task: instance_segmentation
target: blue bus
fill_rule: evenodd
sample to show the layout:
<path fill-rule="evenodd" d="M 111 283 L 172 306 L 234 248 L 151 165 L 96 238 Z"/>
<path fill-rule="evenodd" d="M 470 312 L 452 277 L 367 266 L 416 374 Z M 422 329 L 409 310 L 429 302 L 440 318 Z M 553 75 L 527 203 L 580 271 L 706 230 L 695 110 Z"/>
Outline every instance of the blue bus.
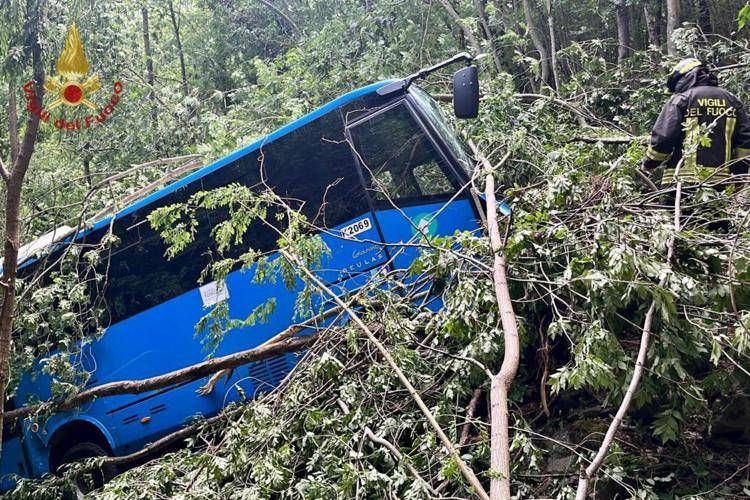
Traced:
<path fill-rule="evenodd" d="M 416 234 L 446 235 L 479 228 L 480 203 L 469 187 L 474 164 L 435 101 L 412 82 L 448 64 L 471 59 L 460 55 L 407 78 L 376 83 L 348 93 L 259 140 L 147 196 L 87 228 L 52 242 L 45 256 L 21 262 L 20 277 L 41 273 L 71 245 L 96 246 L 111 231 L 120 243 L 103 251 L 100 265 L 106 268 L 107 281 L 97 293 L 106 305 L 107 327 L 105 333 L 80 353 L 74 361 L 91 374 L 87 388 L 113 381 L 143 379 L 202 362 L 207 355 L 195 333 L 196 322 L 218 301 L 227 301 L 234 317 L 243 317 L 271 296 L 276 298 L 276 308 L 265 323 L 231 331 L 224 337 L 215 354 L 220 356 L 256 347 L 293 323 L 296 290 L 287 290 L 283 284 L 253 283 L 248 273 L 231 272 L 223 283 L 198 284 L 200 275 L 210 260 L 211 230 L 227 213 L 200 212 L 195 240 L 172 260 L 165 257 L 166 244 L 146 219 L 153 209 L 187 201 L 191 195 L 233 183 L 254 187 L 264 183 L 284 199 L 293 201 L 308 218 L 324 229 L 320 234 L 330 251 L 316 272 L 325 283 L 342 292 L 359 287 L 383 267 L 407 269 L 419 249 L 397 244 L 414 240 Z M 13 487 L 14 476 L 37 477 L 56 471 L 63 464 L 94 456 L 130 454 L 201 416 L 210 417 L 229 404 L 274 388 L 299 360 L 293 353 L 239 367 L 207 396 L 196 393 L 207 378 L 142 394 L 103 397 L 33 424 L 29 419 L 8 423 L 4 431 L 0 467 L 3 489 Z M 476 67 L 468 65 L 454 74 L 454 107 L 458 117 L 476 117 L 478 98 Z M 6 408 L 51 398 L 49 377 L 25 375 Z M 271 254 L 278 236 L 259 222 L 248 229 L 244 245 Z"/>

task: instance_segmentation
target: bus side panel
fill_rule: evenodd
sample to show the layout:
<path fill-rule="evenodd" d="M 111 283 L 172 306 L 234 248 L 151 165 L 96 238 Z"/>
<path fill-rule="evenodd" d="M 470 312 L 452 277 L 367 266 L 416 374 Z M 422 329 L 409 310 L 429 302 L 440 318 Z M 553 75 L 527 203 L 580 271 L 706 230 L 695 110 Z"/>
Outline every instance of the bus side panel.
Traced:
<path fill-rule="evenodd" d="M 114 278 L 109 290 L 114 301 L 113 318 L 125 318 L 109 327 L 103 338 L 86 347 L 86 367 L 93 373 L 88 387 L 123 380 L 135 380 L 151 377 L 192 365 L 206 359 L 207 352 L 195 334 L 195 325 L 212 305 L 198 288 L 184 292 L 189 277 L 199 275 L 208 237 L 199 240 L 190 253 L 167 263 L 163 262 L 164 246 L 145 222 L 150 209 L 144 207 L 115 223 L 115 232 L 131 245 L 114 250 L 110 257 Z M 263 164 L 278 195 L 301 201 L 310 220 L 335 226 L 321 235 L 331 252 L 315 271 L 331 287 L 342 293 L 362 285 L 385 261 L 387 256 L 348 144 L 343 141 L 343 116 L 330 113 L 263 147 Z M 252 396 L 279 382 L 298 360 L 299 356 L 289 355 L 234 370 L 226 383 L 219 383 L 210 395 L 200 396 L 195 392 L 207 379 L 136 395 L 121 395 L 102 398 L 86 404 L 76 412 L 52 418 L 68 419 L 80 416 L 100 421 L 112 435 L 113 451 L 117 454 L 133 452 L 140 446 L 178 428 L 198 415 L 212 416 L 229 402 Z M 265 321 L 227 333 L 215 354 L 221 356 L 257 346 L 298 320 L 293 312 L 298 289 L 288 291 L 280 279 L 275 283 L 253 283 L 253 270 L 232 272 L 227 278 L 230 317 L 243 319 L 269 298 L 275 299 L 275 309 Z M 259 165 L 250 154 L 175 192 L 158 203 L 184 202 L 194 192 L 236 182 L 248 186 L 255 185 Z M 49 397 L 49 379 L 40 377 L 24 386 L 25 396 Z M 260 231 L 250 236 L 253 246 L 273 244 L 271 237 Z M 221 219 L 221 213 L 201 217 L 202 228 L 209 228 Z M 143 310 L 169 290 L 179 290 L 179 295 Z M 41 459 L 50 434 L 33 437 L 42 448 L 37 455 Z M 314 304 L 315 309 L 328 307 L 328 299 L 317 295 Z"/>
<path fill-rule="evenodd" d="M 24 477 L 31 475 L 29 470 L 28 472 L 24 454 L 22 442 L 20 436 L 14 436 L 7 439 L 3 437 L 2 450 L 2 460 L 0 460 L 0 491 L 5 491 L 14 487 L 16 482 L 13 476 L 16 475 Z"/>
<path fill-rule="evenodd" d="M 377 217 L 382 227 L 386 241 L 394 244 L 419 241 L 421 237 L 414 227 L 419 227 L 427 236 L 446 236 L 453 235 L 456 231 L 475 230 L 480 226 L 474 216 L 471 202 L 465 198 L 460 198 L 448 204 L 444 202 L 404 207 L 400 209 L 382 209 L 377 211 Z M 421 250 L 416 247 L 401 247 L 395 259 L 395 267 L 401 269 L 407 269 Z"/>
<path fill-rule="evenodd" d="M 211 417 L 229 403 L 251 398 L 276 386 L 296 364 L 299 356 L 292 354 L 235 369 L 228 379 L 217 384 L 209 395 L 198 395 L 197 390 L 206 383 L 209 377 L 190 383 L 145 394 L 113 396 L 96 401 L 86 413 L 105 422 L 115 437 L 117 454 L 133 452 L 142 445 L 178 428 L 199 416 Z M 101 371 L 106 365 L 113 369 L 95 375 L 97 384 L 118 380 L 145 378 L 188 366 L 206 358 L 208 352 L 201 345 L 202 334 L 195 335 L 195 325 L 210 309 L 204 306 L 199 290 L 194 290 L 109 328 L 105 339 L 95 344 L 93 352 Z M 279 277 L 275 283 L 254 283 L 254 269 L 231 272 L 226 279 L 230 317 L 243 319 L 269 300 L 274 302 L 273 312 L 263 321 L 227 332 L 214 356 L 223 356 L 258 346 L 295 322 L 305 320 L 295 315 L 295 302 L 301 287 L 301 282 L 292 290 L 287 289 Z M 363 285 L 386 259 L 382 247 L 376 244 L 377 234 L 373 225 L 349 240 L 337 236 L 343 228 L 366 217 L 372 219 L 369 213 L 345 222 L 321 237 L 331 251 L 318 273 L 339 292 Z M 319 301 L 314 302 L 315 313 L 333 305 L 325 300 L 322 306 Z M 119 367 L 115 367 L 115 360 L 119 360 Z M 369 241 L 360 243 L 359 238 Z"/>
<path fill-rule="evenodd" d="M 98 343 L 95 353 L 101 367 L 112 366 L 117 359 L 120 366 L 102 375 L 100 383 L 118 380 L 146 378 L 189 366 L 207 359 L 209 351 L 201 342 L 203 335 L 196 336 L 195 325 L 210 309 L 204 306 L 200 291 L 196 289 L 111 327 L 104 340 Z M 224 406 L 225 394 L 217 390 L 205 397 L 196 394 L 197 389 L 206 382 L 205 378 L 194 382 L 138 395 L 126 395 L 104 398 L 91 410 L 91 414 L 106 421 L 119 443 L 117 452 L 130 452 L 144 443 L 181 426 L 198 416 L 212 416 Z M 228 332 L 216 353 L 220 356 L 255 347 L 271 337 L 288 323 L 293 305 L 293 298 L 280 282 L 272 285 L 250 283 L 252 273 L 234 272 L 227 278 L 230 314 L 232 318 L 245 318 L 256 307 L 271 297 L 276 297 L 276 309 L 267 322 Z M 252 387 L 248 386 L 245 390 L 252 393 Z"/>

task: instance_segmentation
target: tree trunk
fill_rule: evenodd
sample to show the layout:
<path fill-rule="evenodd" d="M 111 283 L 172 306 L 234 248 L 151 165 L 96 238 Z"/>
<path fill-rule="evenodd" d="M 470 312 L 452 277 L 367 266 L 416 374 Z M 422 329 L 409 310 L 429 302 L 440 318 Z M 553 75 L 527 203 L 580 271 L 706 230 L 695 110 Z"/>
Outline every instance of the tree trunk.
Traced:
<path fill-rule="evenodd" d="M 674 30 L 679 26 L 679 0 L 667 0 L 667 23 L 666 30 L 668 54 L 672 56 L 676 55 L 676 47 L 672 38 Z"/>
<path fill-rule="evenodd" d="M 168 6 L 177 46 L 178 56 L 180 64 L 182 84 L 182 91 L 184 96 L 188 96 L 189 91 L 183 47 L 182 46 L 179 28 L 174 9 L 172 0 L 168 0 Z"/>
<path fill-rule="evenodd" d="M 502 66 L 494 35 L 492 32 L 485 8 L 483 0 L 474 0 L 475 7 L 478 15 L 480 24 L 481 24 L 485 37 L 489 44 L 495 66 L 498 73 L 502 72 Z"/>
<path fill-rule="evenodd" d="M 151 107 L 150 116 L 153 128 L 156 128 L 158 124 L 158 118 L 154 91 L 155 77 L 153 65 L 153 60 L 150 42 L 150 36 L 148 10 L 144 5 L 141 9 L 142 19 L 142 25 L 144 49 L 144 53 L 146 60 L 147 82 L 150 88 L 148 96 Z"/>
<path fill-rule="evenodd" d="M 510 478 L 509 431 L 508 410 L 507 391 L 505 383 L 498 374 L 492 377 L 490 394 L 491 420 L 490 438 L 491 446 L 491 470 L 496 474 L 500 474 L 500 478 L 492 478 L 491 483 L 490 496 L 491 500 L 507 500 L 511 499 Z"/>
<path fill-rule="evenodd" d="M 658 48 L 661 46 L 660 33 L 660 28 L 656 7 L 652 2 L 647 0 L 643 5 L 644 14 L 644 18 L 646 25 L 649 45 Z"/>
<path fill-rule="evenodd" d="M 551 75 L 548 52 L 544 41 L 539 31 L 533 18 L 533 12 L 530 4 L 530 0 L 523 0 L 523 7 L 528 33 L 536 50 L 540 53 L 540 69 L 542 82 L 547 85 L 551 85 Z"/>
<path fill-rule="evenodd" d="M 504 347 L 504 355 L 500 371 L 491 377 L 490 406 L 491 427 L 490 434 L 491 470 L 493 474 L 490 485 L 490 500 L 510 500 L 511 496 L 510 482 L 511 472 L 509 448 L 510 444 L 508 410 L 508 393 L 517 372 L 520 360 L 520 345 L 516 318 L 508 287 L 506 258 L 503 252 L 503 243 L 498 226 L 495 193 L 494 167 L 470 140 L 470 147 L 486 172 L 486 180 L 485 193 L 487 210 L 486 219 L 491 248 L 494 255 L 493 266 L 493 283 L 503 331 Z M 498 168 L 510 157 L 509 152 L 498 166 Z"/>
<path fill-rule="evenodd" d="M 2 451 L 3 414 L 7 388 L 10 378 L 10 359 L 13 321 L 15 312 L 15 291 L 17 268 L 17 263 L 21 229 L 20 212 L 22 188 L 34 149 L 39 125 L 39 116 L 34 113 L 29 113 L 23 139 L 16 160 L 8 171 L 3 167 L 2 176 L 6 183 L 5 216 L 5 236 L 3 256 L 3 273 L 0 283 L 2 290 L 3 301 L 0 310 L 0 456 Z M 44 72 L 39 41 L 39 31 L 42 25 L 41 7 L 32 0 L 27 1 L 27 29 L 30 34 L 32 59 L 35 87 L 38 102 L 42 103 L 43 95 Z"/>
<path fill-rule="evenodd" d="M 17 160 L 19 151 L 18 134 L 18 118 L 15 83 L 14 78 L 9 78 L 8 85 L 9 96 L 8 101 L 8 121 L 10 145 L 10 165 L 12 166 Z"/>
<path fill-rule="evenodd" d="M 709 4 L 707 0 L 696 0 L 695 5 L 697 16 L 697 23 L 701 30 L 705 34 L 712 33 L 713 29 Z"/>
<path fill-rule="evenodd" d="M 554 22 L 552 7 L 552 0 L 545 0 L 550 43 L 550 66 L 553 78 L 554 86 L 556 90 L 560 88 L 559 83 L 558 71 L 556 55 L 556 42 Z"/>
<path fill-rule="evenodd" d="M 481 47 L 476 37 L 452 5 L 449 0 L 440 0 L 441 5 L 460 29 L 463 35 L 469 43 L 473 51 L 475 56 L 481 53 Z"/>
<path fill-rule="evenodd" d="M 618 40 L 618 66 L 621 66 L 625 59 L 630 56 L 631 50 L 629 9 L 626 0 L 617 0 L 616 7 L 616 16 Z"/>

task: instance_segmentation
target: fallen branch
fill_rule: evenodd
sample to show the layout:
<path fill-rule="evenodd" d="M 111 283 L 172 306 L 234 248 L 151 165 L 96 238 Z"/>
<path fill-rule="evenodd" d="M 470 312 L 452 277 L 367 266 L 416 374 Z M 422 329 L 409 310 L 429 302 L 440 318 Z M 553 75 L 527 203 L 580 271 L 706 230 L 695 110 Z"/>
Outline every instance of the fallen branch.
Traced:
<path fill-rule="evenodd" d="M 474 417 L 478 403 L 483 391 L 481 388 L 476 388 L 467 407 L 467 412 L 464 424 L 463 424 L 459 441 L 458 448 L 461 448 L 468 443 L 470 438 L 471 422 Z M 436 495 L 440 493 L 449 485 L 450 481 L 446 479 L 434 490 Z"/>
<path fill-rule="evenodd" d="M 319 337 L 318 332 L 306 336 L 291 338 L 285 338 L 279 341 L 272 339 L 257 347 L 229 355 L 208 360 L 191 366 L 146 379 L 117 381 L 92 387 L 66 399 L 31 405 L 4 413 L 4 417 L 8 422 L 31 415 L 40 411 L 58 412 L 73 408 L 93 399 L 108 396 L 126 394 L 138 394 L 185 382 L 190 382 L 224 369 L 240 366 L 252 362 L 303 349 L 314 343 Z"/>
<path fill-rule="evenodd" d="M 419 473 L 408 460 L 404 460 L 403 454 L 392 443 L 385 439 L 376 436 L 369 426 L 365 426 L 364 431 L 364 435 L 374 443 L 383 446 L 400 462 L 402 462 L 416 480 L 424 484 L 426 488 L 432 496 L 437 496 L 437 492 L 432 487 Z M 337 399 L 337 403 L 344 414 L 348 415 L 350 411 L 347 405 L 341 399 Z"/>
<path fill-rule="evenodd" d="M 636 141 L 644 145 L 648 140 L 648 136 L 619 136 L 603 137 L 581 136 L 575 136 L 565 141 L 566 143 L 577 142 L 581 142 L 594 144 L 598 143 L 609 144 L 629 144 Z"/>
<path fill-rule="evenodd" d="M 465 446 L 468 442 L 470 437 L 471 421 L 474 417 L 478 403 L 483 391 L 481 388 L 476 388 L 467 407 L 466 419 L 463 425 L 459 442 L 459 447 Z"/>
<path fill-rule="evenodd" d="M 750 61 L 747 62 L 739 63 L 738 63 L 721 66 L 713 68 L 712 71 L 718 72 L 730 70 L 750 66 Z"/>
<path fill-rule="evenodd" d="M 98 468 L 104 466 L 114 466 L 118 467 L 129 464 L 148 457 L 166 449 L 196 434 L 207 426 L 213 425 L 227 416 L 222 413 L 213 417 L 203 420 L 198 421 L 190 425 L 163 437 L 151 443 L 134 453 L 127 455 L 108 457 L 103 458 L 100 463 L 95 463 L 94 467 Z"/>
<path fill-rule="evenodd" d="M 586 500 L 589 484 L 607 456 L 612 443 L 630 407 L 633 398 L 638 389 L 644 369 L 650 340 L 653 318 L 656 308 L 656 301 L 652 300 L 644 319 L 639 349 L 632 377 L 616 414 L 610 424 L 595 457 L 589 465 L 581 471 L 577 489 L 576 500 Z M 670 267 L 673 256 L 675 239 L 680 230 L 681 202 L 681 182 L 677 181 L 674 208 L 674 230 L 667 243 L 666 265 Z M 658 286 L 664 286 L 670 273 L 663 273 Z M 674 178 L 679 180 L 679 173 L 682 163 L 682 159 L 675 169 Z"/>
<path fill-rule="evenodd" d="M 592 117 L 576 106 L 564 100 L 551 96 L 529 93 L 519 93 L 514 96 L 523 102 L 533 102 L 539 100 L 544 100 L 553 103 L 570 111 L 577 116 L 581 127 L 588 127 L 586 119 Z"/>
<path fill-rule="evenodd" d="M 474 489 L 477 496 L 485 500 L 489 500 L 489 497 L 473 471 L 465 463 L 450 440 L 442 429 L 432 413 L 427 407 L 419 394 L 392 357 L 390 353 L 353 309 L 349 306 L 336 294 L 315 276 L 307 267 L 302 260 L 295 255 L 283 249 L 279 251 L 283 257 L 320 290 L 332 298 L 335 303 L 340 307 L 365 334 L 370 342 L 376 347 L 388 364 L 394 371 L 399 379 L 422 412 L 430 425 L 438 436 L 443 445 L 455 461 L 464 477 Z"/>
<path fill-rule="evenodd" d="M 80 393 L 66 400 L 46 402 L 28 406 L 5 413 L 4 418 L 13 420 L 27 416 L 41 410 L 56 411 L 67 409 L 97 397 L 101 398 L 102 394 L 88 395 L 93 391 L 108 387 L 112 390 L 117 390 L 117 384 L 130 384 L 128 388 L 138 384 L 145 384 L 151 388 L 134 392 L 127 390 L 112 394 L 133 394 L 163 387 L 185 381 L 182 377 L 178 382 L 170 382 L 172 376 L 189 376 L 188 381 L 196 380 L 206 375 L 214 373 L 220 376 L 213 377 L 210 381 L 199 389 L 199 394 L 204 395 L 210 393 L 214 386 L 221 377 L 219 371 L 225 375 L 233 368 L 254 361 L 265 359 L 276 354 L 266 355 L 261 351 L 286 341 L 298 333 L 336 314 L 340 313 L 342 309 L 336 305 L 300 323 L 290 326 L 262 344 L 254 348 L 207 361 L 151 378 L 133 381 L 115 382 L 94 387 Z M 306 347 L 308 341 L 302 341 L 296 349 L 297 343 L 284 343 L 290 350 L 282 352 L 292 352 Z M 74 404 L 68 402 L 75 398 L 80 398 L 84 393 L 88 396 Z M 256 359 L 242 360 L 255 355 L 262 356 Z M 301 339 L 317 338 L 317 333 Z M 158 380 L 158 385 L 152 387 Z"/>
<path fill-rule="evenodd" d="M 151 192 L 167 183 L 175 180 L 184 174 L 195 170 L 202 167 L 203 165 L 199 158 L 193 158 L 177 168 L 169 171 L 165 174 L 154 181 L 117 201 L 114 205 L 106 207 L 91 218 L 92 221 L 97 221 L 107 215 L 116 212 L 118 209 L 128 205 L 145 196 Z"/>

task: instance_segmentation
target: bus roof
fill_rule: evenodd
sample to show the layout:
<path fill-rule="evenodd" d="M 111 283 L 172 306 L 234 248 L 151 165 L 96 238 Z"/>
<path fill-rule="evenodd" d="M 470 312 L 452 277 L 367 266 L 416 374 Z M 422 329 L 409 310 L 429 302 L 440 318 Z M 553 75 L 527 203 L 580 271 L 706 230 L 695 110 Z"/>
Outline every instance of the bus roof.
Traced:
<path fill-rule="evenodd" d="M 110 224 L 115 220 L 125 216 L 147 205 L 208 174 L 217 170 L 275 140 L 309 123 L 333 110 L 343 106 L 356 99 L 374 92 L 395 80 L 384 80 L 351 91 L 333 100 L 309 113 L 258 139 L 246 146 L 236 150 L 204 167 L 183 177 L 144 197 L 123 208 L 114 214 L 95 222 L 91 226 L 83 228 L 72 236 L 68 230 L 66 237 L 52 241 L 40 242 L 46 235 L 26 245 L 37 251 L 51 244 L 61 242 L 71 242 L 91 232 Z M 19 269 L 36 261 L 36 257 L 32 257 L 28 253 L 24 256 L 19 256 L 21 261 Z M 0 277 L 2 274 L 2 260 L 0 260 Z M 37 242 L 46 244 L 40 246 Z M 23 257 L 31 257 L 27 259 Z"/>

